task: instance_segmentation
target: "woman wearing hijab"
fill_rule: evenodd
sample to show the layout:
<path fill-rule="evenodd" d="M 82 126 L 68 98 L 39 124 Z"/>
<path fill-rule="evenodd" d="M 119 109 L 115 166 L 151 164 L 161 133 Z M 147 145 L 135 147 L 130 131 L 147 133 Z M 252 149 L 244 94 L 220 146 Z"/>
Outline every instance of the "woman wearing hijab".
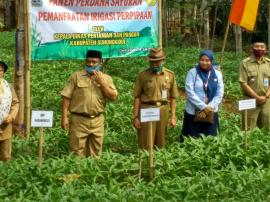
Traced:
<path fill-rule="evenodd" d="M 0 160 L 3 161 L 7 161 L 11 159 L 11 151 L 12 129 L 12 123 L 16 117 L 19 107 L 19 102 L 15 92 L 12 86 L 4 79 L 4 75 L 8 68 L 7 64 L 1 61 L 0 62 Z"/>
<path fill-rule="evenodd" d="M 187 98 L 185 109 L 182 132 L 184 136 L 198 137 L 202 134 L 216 136 L 219 123 L 218 118 L 218 107 L 222 100 L 224 92 L 224 87 L 222 75 L 220 71 L 216 70 L 213 66 L 213 61 L 214 59 L 213 52 L 209 50 L 205 50 L 200 53 L 199 60 L 199 64 L 190 70 L 189 71 L 186 78 L 185 87 Z M 212 123 L 203 120 L 212 115 Z"/>

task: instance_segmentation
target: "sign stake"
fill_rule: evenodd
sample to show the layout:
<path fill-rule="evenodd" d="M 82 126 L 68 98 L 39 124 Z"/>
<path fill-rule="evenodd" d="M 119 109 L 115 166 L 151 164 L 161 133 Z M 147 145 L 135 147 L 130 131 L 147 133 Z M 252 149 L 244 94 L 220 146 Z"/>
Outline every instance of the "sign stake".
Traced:
<path fill-rule="evenodd" d="M 37 110 L 33 110 L 32 112 L 31 121 L 31 126 L 34 127 L 39 128 L 40 132 L 39 142 L 38 151 L 38 165 L 41 166 L 43 158 L 43 153 L 44 135 L 44 128 L 52 128 L 53 124 L 53 111 L 46 111 L 42 110 L 38 111 Z"/>
<path fill-rule="evenodd" d="M 244 128 L 245 132 L 244 145 L 245 152 L 247 152 L 248 140 L 247 129 L 248 131 L 247 126 L 247 110 L 244 110 Z"/>
<path fill-rule="evenodd" d="M 38 158 L 38 165 L 41 166 L 43 157 L 42 158 L 43 154 L 43 150 L 44 136 L 44 129 L 42 128 L 40 128 L 40 134 L 39 143 Z"/>
<path fill-rule="evenodd" d="M 148 123 L 150 124 L 150 132 L 148 134 L 148 138 L 149 154 L 149 172 L 150 180 L 152 180 L 154 175 L 154 167 L 153 152 L 153 141 L 152 130 L 152 126 L 153 122 Z"/>

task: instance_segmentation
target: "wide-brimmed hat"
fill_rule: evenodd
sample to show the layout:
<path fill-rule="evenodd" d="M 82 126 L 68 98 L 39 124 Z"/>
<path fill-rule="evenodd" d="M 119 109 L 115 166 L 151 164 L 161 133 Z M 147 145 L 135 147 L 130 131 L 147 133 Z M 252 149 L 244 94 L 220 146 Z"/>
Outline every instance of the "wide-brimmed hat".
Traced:
<path fill-rule="evenodd" d="M 0 67 L 1 65 L 4 69 L 4 72 L 6 72 L 8 68 L 8 66 L 5 62 L 1 61 L 0 62 Z"/>
<path fill-rule="evenodd" d="M 162 49 L 163 48 L 154 48 L 150 49 L 150 54 L 149 52 L 148 59 L 150 61 L 159 61 L 164 59 L 165 57 L 164 53 Z"/>

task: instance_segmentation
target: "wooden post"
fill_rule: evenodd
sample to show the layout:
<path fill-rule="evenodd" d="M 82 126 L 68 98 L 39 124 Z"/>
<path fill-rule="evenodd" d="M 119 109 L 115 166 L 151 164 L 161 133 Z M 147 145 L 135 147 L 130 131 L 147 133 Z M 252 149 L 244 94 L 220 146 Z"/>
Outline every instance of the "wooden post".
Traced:
<path fill-rule="evenodd" d="M 244 110 L 244 126 L 245 132 L 244 143 L 244 147 L 246 153 L 247 151 L 248 141 L 247 132 L 248 128 L 247 124 L 248 126 L 247 119 L 247 110 Z"/>
<path fill-rule="evenodd" d="M 16 34 L 16 48 L 14 65 L 13 78 L 14 87 L 20 103 L 19 108 L 18 114 L 16 119 L 14 122 L 14 130 L 16 134 L 17 132 L 20 136 L 24 136 L 24 105 L 25 98 L 24 87 L 24 75 L 25 59 L 24 50 L 25 46 L 24 41 L 24 17 L 23 13 L 24 9 L 24 2 L 19 0 L 18 5 L 18 18 Z"/>
<path fill-rule="evenodd" d="M 43 128 L 40 128 L 40 134 L 39 143 L 38 158 L 38 165 L 41 166 L 42 162 L 43 150 L 44 136 L 44 132 Z"/>
<path fill-rule="evenodd" d="M 228 33 L 229 33 L 230 21 L 228 20 L 227 24 L 224 38 L 223 43 L 222 49 L 221 51 L 220 64 L 220 68 L 222 66 L 224 54 L 225 49 L 227 41 Z"/>
<path fill-rule="evenodd" d="M 142 152 L 140 148 L 139 149 L 139 156 L 138 169 L 138 177 L 141 178 L 142 170 Z"/>
<path fill-rule="evenodd" d="M 158 34 L 159 38 L 158 39 L 159 47 L 163 48 L 161 47 L 163 47 L 162 38 L 162 0 L 158 0 L 158 26 L 159 24 L 158 29 Z"/>
<path fill-rule="evenodd" d="M 149 151 L 148 149 L 149 155 L 149 172 L 150 180 L 152 180 L 154 175 L 154 169 L 153 154 L 153 143 L 152 124 L 154 123 L 150 122 L 149 125 L 150 123 L 150 132 L 148 134 L 148 141 Z"/>
<path fill-rule="evenodd" d="M 29 137 L 30 133 L 30 68 L 31 64 L 30 55 L 30 43 L 31 43 L 30 39 L 30 35 L 29 14 L 29 1 L 24 1 L 25 5 L 24 13 L 25 27 L 25 123 L 26 131 L 25 129 L 26 137 Z"/>

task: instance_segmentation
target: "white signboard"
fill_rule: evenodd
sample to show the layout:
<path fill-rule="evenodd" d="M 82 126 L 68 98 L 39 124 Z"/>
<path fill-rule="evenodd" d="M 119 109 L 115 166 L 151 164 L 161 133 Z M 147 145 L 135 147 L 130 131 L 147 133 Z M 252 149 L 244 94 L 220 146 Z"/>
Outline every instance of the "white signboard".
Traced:
<path fill-rule="evenodd" d="M 141 109 L 141 122 L 145 122 L 158 121 L 160 120 L 160 108 L 147 108 L 145 109 Z"/>
<path fill-rule="evenodd" d="M 240 100 L 239 103 L 238 108 L 239 106 L 239 111 L 243 110 L 254 109 L 256 108 L 256 99 L 249 99 L 245 100 Z"/>
<path fill-rule="evenodd" d="M 31 126 L 34 127 L 52 127 L 53 125 L 53 111 L 34 111 L 33 109 L 31 119 Z"/>

